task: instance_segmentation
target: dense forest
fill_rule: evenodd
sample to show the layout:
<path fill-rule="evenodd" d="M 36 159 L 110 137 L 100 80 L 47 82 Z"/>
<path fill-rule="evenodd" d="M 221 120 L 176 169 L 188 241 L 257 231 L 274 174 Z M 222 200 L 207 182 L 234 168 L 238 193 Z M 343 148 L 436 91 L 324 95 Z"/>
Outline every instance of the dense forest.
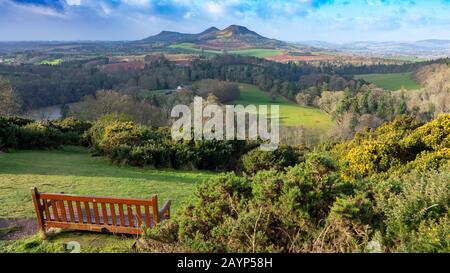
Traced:
<path fill-rule="evenodd" d="M 102 69 L 102 65 L 107 64 L 109 60 L 101 58 L 83 61 L 75 61 L 65 62 L 59 65 L 22 65 L 16 66 L 0 64 L 0 75 L 5 77 L 11 82 L 13 89 L 22 100 L 24 110 L 53 105 L 65 104 L 79 101 L 87 95 L 94 95 L 99 90 L 108 90 L 112 89 L 124 92 L 131 92 L 137 89 L 150 90 L 173 89 L 180 85 L 187 84 L 204 79 L 215 79 L 226 81 L 256 84 L 264 91 L 294 99 L 296 95 L 312 87 L 322 87 L 326 82 L 328 91 L 343 91 L 346 87 L 351 91 L 358 89 L 363 83 L 352 79 L 353 74 L 365 73 L 413 71 L 429 63 L 419 63 L 399 65 L 385 65 L 361 66 L 343 65 L 339 66 L 325 62 L 319 65 L 313 65 L 305 63 L 296 64 L 292 63 L 285 64 L 267 61 L 262 59 L 233 55 L 222 55 L 209 58 L 201 58 L 194 61 L 187 67 L 180 67 L 161 56 L 157 55 L 146 59 L 145 70 L 131 70 L 108 73 Z M 433 63 L 446 63 L 448 60 L 438 60 Z"/>
<path fill-rule="evenodd" d="M 188 66 L 178 66 L 161 55 L 150 55 L 145 58 L 145 68 L 140 70 L 107 71 L 101 68 L 110 61 L 100 58 L 84 61 L 75 61 L 53 66 L 47 65 L 24 65 L 18 66 L 0 65 L 1 89 L 3 115 L 19 114 L 29 109 L 52 105 L 62 105 L 63 117 L 72 116 L 85 120 L 94 121 L 104 115 L 112 113 L 123 113 L 137 123 L 156 126 L 164 126 L 170 124 L 170 112 L 173 106 L 179 104 L 189 105 L 196 94 L 206 98 L 212 93 L 220 103 L 225 104 L 239 98 L 239 89 L 235 83 L 244 83 L 253 84 L 269 94 L 272 99 L 282 96 L 303 106 L 319 108 L 333 119 L 336 124 L 327 136 L 336 139 L 351 139 L 355 133 L 375 128 L 402 115 L 411 115 L 422 121 L 428 121 L 440 114 L 448 112 L 449 99 L 448 82 L 449 59 L 441 59 L 430 62 L 389 65 L 383 64 L 367 66 L 339 65 L 324 62 L 318 65 L 303 63 L 293 63 L 283 64 L 256 58 L 225 54 L 207 58 L 196 59 Z M 356 81 L 351 73 L 396 72 L 408 72 L 413 72 L 413 77 L 423 88 L 422 92 L 388 91 L 360 79 Z M 161 92 L 161 90 L 172 90 L 187 84 L 186 92 Z M 65 104 L 77 102 L 69 108 Z"/>

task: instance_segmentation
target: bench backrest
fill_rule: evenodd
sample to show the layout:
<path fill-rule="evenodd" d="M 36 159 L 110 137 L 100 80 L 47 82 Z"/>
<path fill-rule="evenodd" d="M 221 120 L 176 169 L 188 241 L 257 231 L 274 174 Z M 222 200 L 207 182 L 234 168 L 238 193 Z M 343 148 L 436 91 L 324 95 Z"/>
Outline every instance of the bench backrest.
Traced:
<path fill-rule="evenodd" d="M 142 228 L 152 228 L 160 221 L 159 216 L 157 196 L 155 195 L 148 199 L 115 198 L 109 197 L 99 197 L 61 194 L 39 193 L 37 189 L 33 187 L 32 192 L 33 200 L 40 228 L 48 227 L 67 228 L 95 231 L 102 231 L 106 230 L 115 233 L 141 234 Z"/>

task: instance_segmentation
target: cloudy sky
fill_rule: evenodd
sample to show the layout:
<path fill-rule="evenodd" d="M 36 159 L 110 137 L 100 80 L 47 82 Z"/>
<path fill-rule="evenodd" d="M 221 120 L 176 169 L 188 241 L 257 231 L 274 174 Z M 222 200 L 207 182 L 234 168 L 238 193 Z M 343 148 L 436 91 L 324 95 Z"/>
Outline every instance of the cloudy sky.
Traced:
<path fill-rule="evenodd" d="M 223 28 L 231 24 L 240 24 L 269 37 L 289 41 L 319 40 L 333 42 L 372 40 L 377 41 L 406 41 L 426 39 L 450 39 L 450 0 L 277 0 L 271 1 L 251 0 L 77 0 L 0 0 L 0 40 L 6 41 L 19 40 L 129 40 L 140 39 L 164 30 L 187 32 L 200 32 L 211 26 Z"/>

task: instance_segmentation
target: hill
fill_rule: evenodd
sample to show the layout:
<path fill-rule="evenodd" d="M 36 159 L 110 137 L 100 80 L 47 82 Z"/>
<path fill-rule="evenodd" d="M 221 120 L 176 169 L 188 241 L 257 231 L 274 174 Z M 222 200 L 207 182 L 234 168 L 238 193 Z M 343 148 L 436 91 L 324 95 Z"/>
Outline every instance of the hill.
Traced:
<path fill-rule="evenodd" d="M 280 48 L 286 49 L 293 48 L 293 46 L 285 42 L 265 37 L 243 26 L 236 25 L 232 25 L 222 30 L 215 27 L 211 27 L 200 33 L 194 34 L 166 31 L 157 34 L 136 42 L 142 44 L 157 44 L 168 45 L 180 43 L 189 43 L 193 44 L 195 48 L 216 50 L 231 49 L 229 50 L 238 49 L 261 48 L 271 49 Z"/>
<path fill-rule="evenodd" d="M 372 56 L 392 58 L 393 57 L 409 57 L 411 61 L 416 61 L 446 57 L 450 56 L 450 40 L 445 40 L 432 39 L 428 40 L 424 40 L 412 42 L 390 41 L 381 42 L 365 41 L 358 41 L 346 43 L 331 43 L 320 41 L 306 41 L 298 43 L 298 45 L 305 46 L 312 46 L 324 50 L 329 50 L 335 52 L 356 54 L 362 56 Z"/>

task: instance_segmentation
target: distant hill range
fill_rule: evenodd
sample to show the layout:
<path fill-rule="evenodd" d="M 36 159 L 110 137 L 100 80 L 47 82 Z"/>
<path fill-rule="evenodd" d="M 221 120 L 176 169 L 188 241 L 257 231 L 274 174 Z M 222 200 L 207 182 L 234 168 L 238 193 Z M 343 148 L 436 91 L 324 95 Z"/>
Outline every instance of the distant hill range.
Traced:
<path fill-rule="evenodd" d="M 258 48 L 268 48 L 273 49 L 284 48 L 288 49 L 296 46 L 277 40 L 264 37 L 253 31 L 243 26 L 236 25 L 232 25 L 222 30 L 215 27 L 209 28 L 202 32 L 197 34 L 191 34 L 167 31 L 163 31 L 157 35 L 146 38 L 136 42 L 143 44 L 160 44 L 165 45 L 185 43 L 191 43 L 199 48 L 220 50 L 223 49 L 235 49 Z"/>
<path fill-rule="evenodd" d="M 392 56 L 400 56 L 433 57 L 443 57 L 450 56 L 450 40 L 445 40 L 431 39 L 429 40 L 424 40 L 413 42 L 398 42 L 394 41 L 382 42 L 375 42 L 365 41 L 345 43 L 331 43 L 319 41 L 309 41 L 296 43 L 299 45 L 312 47 L 324 50 L 329 50 L 338 52 L 351 53 L 363 55 Z"/>

